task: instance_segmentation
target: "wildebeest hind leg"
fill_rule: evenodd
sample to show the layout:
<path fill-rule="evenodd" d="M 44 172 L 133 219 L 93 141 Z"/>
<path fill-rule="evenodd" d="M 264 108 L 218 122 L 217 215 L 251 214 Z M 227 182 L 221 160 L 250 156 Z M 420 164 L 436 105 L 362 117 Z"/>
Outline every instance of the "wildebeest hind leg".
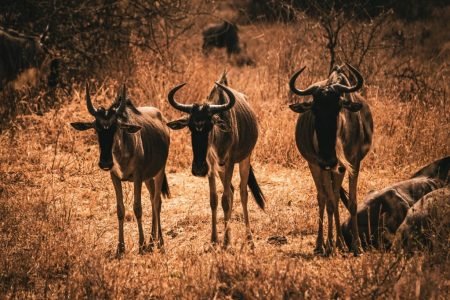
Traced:
<path fill-rule="evenodd" d="M 363 251 L 361 245 L 359 234 L 357 218 L 357 183 L 359 172 L 359 163 L 354 165 L 354 169 L 353 173 L 349 177 L 349 210 L 351 215 L 352 225 L 352 242 L 351 247 L 353 252 L 355 256 L 359 255 Z"/>
<path fill-rule="evenodd" d="M 136 178 L 134 182 L 134 201 L 133 208 L 137 223 L 138 227 L 139 237 L 139 253 L 142 254 L 144 250 L 145 242 L 142 223 L 142 208 L 141 199 L 142 181 L 140 178 Z"/>
<path fill-rule="evenodd" d="M 245 222 L 247 239 L 249 242 L 251 248 L 255 248 L 254 247 L 253 239 L 249 220 L 247 202 L 248 204 L 248 192 L 247 187 L 250 169 L 250 156 L 245 159 L 239 163 L 240 181 L 240 194 L 241 202 L 243 210 L 244 222 Z"/>
<path fill-rule="evenodd" d="M 152 209 L 154 211 L 156 223 L 155 234 L 155 235 L 153 240 L 158 242 L 157 243 L 158 248 L 162 248 L 164 244 L 161 226 L 160 217 L 162 203 L 161 196 L 161 192 L 165 174 L 165 170 L 163 169 L 154 177 L 155 187 L 155 193 L 153 198 Z"/>
<path fill-rule="evenodd" d="M 111 172 L 111 177 L 115 191 L 116 195 L 117 205 L 117 213 L 119 229 L 118 243 L 116 255 L 120 258 L 123 254 L 125 252 L 124 233 L 123 224 L 124 226 L 125 209 L 123 201 L 123 197 L 122 186 L 120 179 L 115 175 Z"/>
<path fill-rule="evenodd" d="M 156 217 L 156 216 L 154 211 L 152 207 L 152 227 L 150 239 L 148 247 L 148 251 L 149 249 L 151 251 L 154 245 L 154 241 L 153 238 L 155 237 L 157 228 Z M 153 179 L 153 178 L 150 179 L 145 181 L 145 184 L 149 192 L 150 198 L 150 203 L 151 201 L 153 207 L 153 200 L 155 196 L 155 183 Z"/>

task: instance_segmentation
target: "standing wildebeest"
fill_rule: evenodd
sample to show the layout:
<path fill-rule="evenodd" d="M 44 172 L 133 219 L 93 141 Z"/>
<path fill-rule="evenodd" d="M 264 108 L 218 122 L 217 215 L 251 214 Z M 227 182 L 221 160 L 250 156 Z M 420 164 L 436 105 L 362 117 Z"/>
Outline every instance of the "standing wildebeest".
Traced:
<path fill-rule="evenodd" d="M 239 54 L 241 50 L 239 43 L 238 30 L 237 26 L 227 21 L 222 22 L 224 23 L 219 24 L 211 25 L 203 31 L 203 42 L 202 49 L 204 54 L 207 55 L 213 47 L 220 48 L 226 48 L 227 53 L 229 58 L 233 54 Z"/>
<path fill-rule="evenodd" d="M 0 29 L 0 91 L 9 82 L 13 81 L 24 71 L 30 68 L 35 68 L 39 69 L 45 65 L 53 66 L 48 75 L 48 81 L 49 85 L 56 83 L 57 71 L 54 67 L 57 66 L 57 59 L 49 60 L 49 51 L 42 42 L 44 41 L 45 34 L 39 37 L 37 36 L 28 36 L 12 31 L 7 31 L 1 28 Z"/>
<path fill-rule="evenodd" d="M 297 146 L 301 154 L 307 161 L 316 186 L 319 206 L 319 225 L 315 253 L 325 254 L 323 246 L 323 218 L 325 205 L 327 206 L 328 220 L 328 232 L 327 253 L 331 253 L 334 249 L 333 226 L 333 215 L 335 219 L 338 246 L 342 247 L 342 237 L 340 227 L 338 204 L 339 196 L 343 191 L 341 187 L 346 168 L 349 172 L 349 187 L 350 199 L 348 207 L 353 220 L 356 224 L 357 212 L 357 183 L 361 161 L 368 152 L 371 146 L 373 131 L 373 121 L 369 107 L 359 94 L 350 94 L 359 90 L 363 85 L 363 77 L 355 68 L 347 64 L 351 72 L 356 78 L 356 85 L 350 86 L 349 81 L 342 68 L 338 66 L 334 67 L 328 79 L 314 84 L 304 90 L 296 89 L 295 84 L 297 77 L 301 74 L 305 67 L 296 72 L 289 81 L 290 90 L 295 94 L 301 96 L 312 95 L 314 100 L 290 105 L 293 111 L 301 114 L 298 119 L 295 134 Z M 357 227 L 355 224 L 352 228 L 353 239 L 351 247 L 356 256 L 362 250 Z"/>
<path fill-rule="evenodd" d="M 226 86 L 226 75 L 224 72 L 219 83 L 215 82 L 219 88 L 214 87 L 207 103 L 189 105 L 178 103 L 174 98 L 175 93 L 186 84 L 181 84 L 172 89 L 168 95 L 169 103 L 175 108 L 190 115 L 184 118 L 167 123 L 169 127 L 175 130 L 181 129 L 187 126 L 191 132 L 192 147 L 193 151 L 192 175 L 202 177 L 208 175 L 210 191 L 210 202 L 212 213 L 212 233 L 211 240 L 213 244 L 217 242 L 217 210 L 218 198 L 216 188 L 215 176 L 218 170 L 224 189 L 222 203 L 225 224 L 224 247 L 228 246 L 231 240 L 229 223 L 233 204 L 233 189 L 231 182 L 235 163 L 239 163 L 240 181 L 240 193 L 247 233 L 247 239 L 253 248 L 252 235 L 249 220 L 247 206 L 248 196 L 247 185 L 248 185 L 259 207 L 264 210 L 265 200 L 256 180 L 250 161 L 250 157 L 258 137 L 258 130 L 256 116 L 248 104 L 244 95 Z M 229 97 L 227 101 L 223 91 Z"/>
<path fill-rule="evenodd" d="M 375 248 L 390 248 L 393 235 L 405 218 L 410 208 L 423 196 L 449 183 L 450 156 L 448 156 L 433 162 L 423 167 L 410 178 L 378 191 L 370 192 L 365 198 L 363 205 L 358 208 L 357 217 L 358 231 L 364 248 L 371 246 Z M 351 238 L 351 234 L 352 220 L 349 218 L 341 224 L 342 232 L 346 243 L 350 246 Z M 346 197 L 343 198 L 345 204 Z"/>
<path fill-rule="evenodd" d="M 94 128 L 97 134 L 100 151 L 99 167 L 103 170 L 110 172 L 116 194 L 117 204 L 117 214 L 119 222 L 119 240 L 117 252 L 120 256 L 125 250 L 124 235 L 123 230 L 125 211 L 121 181 L 129 181 L 134 183 L 134 211 L 137 221 L 139 233 L 139 252 L 143 252 L 145 244 L 142 222 L 141 189 L 144 181 L 149 191 L 152 203 L 152 228 L 150 246 L 156 241 L 158 247 L 163 246 L 163 239 L 160 221 L 161 203 L 161 193 L 165 196 L 169 196 L 169 189 L 165 172 L 165 168 L 170 141 L 169 132 L 164 119 L 160 111 L 153 107 L 135 107 L 131 101 L 126 96 L 125 86 L 123 85 L 114 103 L 107 109 L 102 107 L 95 109 L 91 101 L 88 86 L 86 83 L 86 102 L 89 113 L 95 117 L 95 122 L 82 122 L 70 123 L 74 128 L 81 131 Z"/>

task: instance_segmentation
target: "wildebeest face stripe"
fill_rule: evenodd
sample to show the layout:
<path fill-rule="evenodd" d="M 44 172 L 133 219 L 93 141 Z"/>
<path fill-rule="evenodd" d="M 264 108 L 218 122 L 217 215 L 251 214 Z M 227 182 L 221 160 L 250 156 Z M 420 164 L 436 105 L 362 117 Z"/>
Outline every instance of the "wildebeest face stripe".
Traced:
<path fill-rule="evenodd" d="M 319 156 L 322 160 L 321 164 L 323 164 L 322 167 L 334 167 L 337 162 L 336 153 L 335 146 L 336 148 L 337 125 L 337 116 L 330 115 L 330 116 L 325 115 L 325 116 L 318 115 L 315 119 L 315 128 L 318 141 L 318 148 Z"/>
<path fill-rule="evenodd" d="M 101 169 L 108 170 L 112 169 L 113 163 L 112 151 L 114 140 L 114 136 L 117 129 L 117 125 L 113 124 L 112 126 L 106 129 L 102 128 L 97 128 L 97 133 L 100 150 L 100 156 L 99 165 Z"/>

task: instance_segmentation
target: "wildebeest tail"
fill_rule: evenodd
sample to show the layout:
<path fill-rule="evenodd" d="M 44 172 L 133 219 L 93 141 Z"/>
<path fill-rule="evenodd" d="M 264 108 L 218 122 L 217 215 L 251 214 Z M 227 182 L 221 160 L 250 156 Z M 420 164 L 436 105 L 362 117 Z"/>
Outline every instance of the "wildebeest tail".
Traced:
<path fill-rule="evenodd" d="M 252 194 L 254 197 L 259 207 L 264 210 L 265 206 L 265 198 L 256 180 L 256 178 L 254 174 L 252 166 L 250 166 L 248 182 L 248 185 Z"/>
<path fill-rule="evenodd" d="M 347 191 L 341 186 L 340 189 L 339 194 L 340 192 L 340 197 L 343 203 L 347 209 L 349 208 L 348 204 L 349 200 L 349 195 Z"/>
<path fill-rule="evenodd" d="M 161 191 L 163 196 L 167 198 L 169 198 L 171 197 L 168 183 L 167 176 L 168 175 L 164 174 L 164 178 L 163 179 Z"/>

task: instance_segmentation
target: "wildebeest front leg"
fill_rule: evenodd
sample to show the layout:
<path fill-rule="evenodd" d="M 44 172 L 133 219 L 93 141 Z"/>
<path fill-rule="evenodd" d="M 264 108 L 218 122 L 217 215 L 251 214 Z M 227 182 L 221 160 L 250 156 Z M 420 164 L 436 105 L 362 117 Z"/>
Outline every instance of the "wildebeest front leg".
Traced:
<path fill-rule="evenodd" d="M 134 182 L 134 201 L 133 208 L 137 223 L 138 227 L 139 235 L 139 253 L 142 254 L 144 250 L 145 244 L 142 222 L 142 207 L 141 200 L 142 180 L 139 179 L 141 178 L 136 178 Z"/>
<path fill-rule="evenodd" d="M 218 242 L 217 231 L 217 215 L 218 197 L 217 193 L 215 175 L 216 177 L 214 170 L 211 170 L 211 171 L 208 177 L 210 193 L 210 204 L 212 215 L 212 228 L 211 241 L 214 245 Z"/>
<path fill-rule="evenodd" d="M 155 196 L 155 184 L 153 178 L 150 179 L 145 181 L 146 186 L 149 192 L 150 198 L 150 202 L 153 203 L 153 200 L 152 200 Z M 155 236 L 155 233 L 157 229 L 156 226 L 156 217 L 152 208 L 152 224 L 151 237 Z"/>
<path fill-rule="evenodd" d="M 117 207 L 117 214 L 119 226 L 119 231 L 117 251 L 116 253 L 118 257 L 123 256 L 121 255 L 125 252 L 124 233 L 124 228 L 123 230 L 124 225 L 125 209 L 123 201 L 123 197 L 122 186 L 120 179 L 115 175 L 111 172 L 111 177 L 115 191 L 116 195 Z"/>
<path fill-rule="evenodd" d="M 332 183 L 333 187 L 334 197 L 336 201 L 336 206 L 334 214 L 335 218 L 336 232 L 336 242 L 337 246 L 340 250 L 344 250 L 344 245 L 345 245 L 343 237 L 341 230 L 340 223 L 339 208 L 340 190 L 345 174 L 345 173 L 340 174 L 334 173 L 332 173 Z"/>
<path fill-rule="evenodd" d="M 326 254 L 329 255 L 334 253 L 335 249 L 335 245 L 333 227 L 335 212 L 337 209 L 337 200 L 334 193 L 333 189 L 332 180 L 332 171 L 321 171 L 323 188 L 326 196 L 326 202 L 328 221 L 328 231 L 327 235 Z"/>
<path fill-rule="evenodd" d="M 250 167 L 250 156 L 245 159 L 239 163 L 240 181 L 240 195 L 243 212 L 244 220 L 246 227 L 247 240 L 249 241 L 251 248 L 255 248 L 254 247 L 253 239 L 249 220 L 247 204 L 248 202 L 248 192 L 247 187 L 249 175 Z"/>
<path fill-rule="evenodd" d="M 319 218 L 318 233 L 316 241 L 316 245 L 314 251 L 315 254 L 324 254 L 325 252 L 323 244 L 324 240 L 323 235 L 323 221 L 325 206 L 327 199 L 324 188 L 321 181 L 321 172 L 322 172 L 318 166 L 312 164 L 308 164 L 315 184 L 317 191 L 317 197 L 319 209 Z"/>
<path fill-rule="evenodd" d="M 234 163 L 229 162 L 225 165 L 225 169 L 223 175 L 221 177 L 223 185 L 222 206 L 224 213 L 225 234 L 224 235 L 224 248 L 228 247 L 231 241 L 231 228 L 229 222 L 230 221 L 233 204 L 233 193 L 231 189 L 231 181 L 233 173 L 234 167 Z"/>
<path fill-rule="evenodd" d="M 353 173 L 349 177 L 349 210 L 351 215 L 352 231 L 352 240 L 351 249 L 355 255 L 359 255 L 363 251 L 361 245 L 359 234 L 357 219 L 357 182 L 359 173 L 360 163 L 354 164 L 354 169 Z"/>

